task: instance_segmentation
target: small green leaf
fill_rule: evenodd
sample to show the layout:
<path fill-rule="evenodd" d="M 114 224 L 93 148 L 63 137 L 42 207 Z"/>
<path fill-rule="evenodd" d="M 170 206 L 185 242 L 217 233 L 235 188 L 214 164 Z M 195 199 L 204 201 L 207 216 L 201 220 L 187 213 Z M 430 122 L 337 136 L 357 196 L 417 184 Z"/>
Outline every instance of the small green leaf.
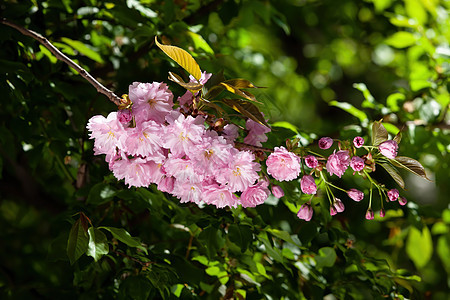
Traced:
<path fill-rule="evenodd" d="M 373 146 L 377 146 L 388 139 L 388 133 L 384 126 L 381 123 L 381 121 L 375 121 L 372 126 L 372 144 Z"/>
<path fill-rule="evenodd" d="M 400 31 L 395 33 L 385 40 L 385 43 L 396 48 L 405 48 L 411 46 L 415 44 L 417 39 L 416 38 L 412 33 L 404 31 Z"/>
<path fill-rule="evenodd" d="M 104 62 L 101 56 L 94 50 L 90 48 L 82 42 L 74 40 L 64 37 L 60 39 L 65 43 L 70 46 L 81 54 L 95 61 L 100 63 L 104 63 Z"/>
<path fill-rule="evenodd" d="M 424 167 L 416 160 L 408 157 L 402 156 L 398 156 L 394 159 L 390 159 L 390 162 L 394 165 L 401 168 L 405 169 L 414 174 L 430 181 L 431 181 L 426 175 L 426 173 Z"/>
<path fill-rule="evenodd" d="M 205 247 L 207 251 L 206 251 L 209 259 L 215 258 L 217 255 L 218 250 L 222 247 L 225 241 L 222 235 L 222 232 L 216 228 L 212 226 L 210 226 L 206 228 L 199 234 L 198 238 L 202 243 Z"/>
<path fill-rule="evenodd" d="M 177 63 L 196 79 L 200 81 L 201 75 L 201 71 L 199 66 L 193 57 L 186 51 L 180 48 L 173 46 L 167 45 L 163 45 L 159 43 L 155 35 L 155 42 L 158 47 L 167 55 L 173 60 Z"/>
<path fill-rule="evenodd" d="M 319 255 L 314 257 L 317 263 L 316 266 L 319 269 L 325 267 L 332 267 L 336 261 L 337 257 L 336 253 L 334 249 L 330 247 L 324 247 L 320 249 L 319 250 Z"/>
<path fill-rule="evenodd" d="M 115 238 L 129 246 L 137 248 L 148 254 L 148 252 L 146 248 L 142 246 L 138 239 L 131 236 L 126 230 L 122 228 L 108 227 L 100 227 L 97 229 L 104 229 L 110 232 L 114 237 Z"/>
<path fill-rule="evenodd" d="M 237 99 L 222 99 L 223 103 L 234 109 L 236 111 L 258 123 L 267 127 L 269 127 L 264 118 L 258 107 L 254 105 L 255 104 L 243 100 Z"/>
<path fill-rule="evenodd" d="M 405 185 L 403 179 L 399 173 L 394 167 L 387 163 L 381 163 L 380 165 L 386 170 L 397 183 L 403 190 Z"/>
<path fill-rule="evenodd" d="M 188 33 L 188 34 L 191 38 L 194 44 L 195 49 L 201 49 L 210 54 L 214 54 L 214 51 L 204 39 L 202 36 L 198 34 L 191 31 L 186 32 Z"/>
<path fill-rule="evenodd" d="M 339 102 L 334 100 L 329 102 L 329 105 L 334 106 L 340 108 L 345 111 L 349 113 L 359 119 L 361 123 L 366 122 L 367 122 L 368 118 L 366 114 L 362 111 L 358 109 L 349 103 L 345 102 Z"/>
<path fill-rule="evenodd" d="M 294 245 L 300 246 L 292 239 L 292 238 L 288 232 L 287 231 L 283 231 L 276 229 L 268 229 L 267 231 L 271 233 L 273 235 L 281 239 Z"/>
<path fill-rule="evenodd" d="M 433 251 L 433 244 L 430 232 L 428 227 L 424 226 L 421 233 L 416 227 L 411 227 L 409 232 L 406 247 L 406 251 L 409 257 L 419 269 L 425 266 L 431 258 Z"/>
<path fill-rule="evenodd" d="M 87 251 L 88 247 L 89 238 L 87 232 L 87 223 L 84 218 L 84 214 L 80 214 L 80 218 L 74 223 L 70 231 L 67 246 L 67 254 L 69 258 L 71 265 L 77 260 Z"/>
<path fill-rule="evenodd" d="M 89 238 L 89 242 L 87 251 L 87 255 L 93 257 L 95 261 L 98 261 L 101 257 L 102 256 L 108 254 L 109 250 L 107 239 L 105 234 L 99 230 L 91 226 L 88 230 Z"/>

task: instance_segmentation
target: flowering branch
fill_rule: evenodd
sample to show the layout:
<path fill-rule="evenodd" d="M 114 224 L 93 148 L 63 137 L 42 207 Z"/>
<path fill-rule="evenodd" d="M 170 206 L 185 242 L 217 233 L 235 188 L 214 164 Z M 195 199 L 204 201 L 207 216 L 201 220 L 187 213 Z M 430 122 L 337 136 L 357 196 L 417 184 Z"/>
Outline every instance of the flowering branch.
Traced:
<path fill-rule="evenodd" d="M 45 47 L 59 60 L 64 62 L 75 70 L 92 85 L 95 87 L 98 92 L 107 96 L 109 100 L 118 106 L 122 103 L 122 99 L 115 94 L 115 93 L 108 89 L 99 82 L 83 68 L 77 64 L 58 49 L 53 45 L 44 37 L 38 33 L 18 25 L 9 21 L 4 18 L 0 18 L 0 23 L 11 27 L 17 30 L 23 34 L 30 37 L 34 39 L 40 43 Z"/>

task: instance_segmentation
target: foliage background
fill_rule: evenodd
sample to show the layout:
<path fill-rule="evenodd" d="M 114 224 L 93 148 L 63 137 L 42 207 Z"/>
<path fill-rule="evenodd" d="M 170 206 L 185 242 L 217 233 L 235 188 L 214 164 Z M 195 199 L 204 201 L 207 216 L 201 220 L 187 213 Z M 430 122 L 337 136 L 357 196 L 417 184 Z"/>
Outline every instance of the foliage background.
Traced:
<path fill-rule="evenodd" d="M 35 41 L 4 25 L 0 29 L 0 171 L 0 238 L 0 294 L 10 298 L 177 298 L 320 299 L 330 294 L 339 299 L 415 298 L 448 299 L 450 284 L 450 226 L 448 156 L 450 140 L 448 119 L 450 58 L 450 1 L 426 0 L 377 0 L 355 1 L 302 0 L 264 1 L 251 0 L 219 1 L 148 0 L 106 1 L 7 1 L 0 2 L 0 16 L 45 35 L 51 42 L 118 94 L 126 93 L 132 81 L 166 81 L 168 71 L 179 70 L 153 44 L 155 34 L 164 41 L 191 51 L 204 71 L 223 72 L 227 78 L 245 78 L 266 89 L 258 90 L 257 97 L 265 103 L 262 109 L 275 127 L 267 147 L 279 145 L 298 130 L 305 145 L 322 136 L 349 138 L 359 134 L 369 140 L 370 120 L 382 120 L 391 134 L 405 127 L 399 153 L 421 160 L 433 183 L 405 174 L 408 204 L 405 208 L 389 202 L 387 217 L 370 221 L 364 219 L 367 202 L 353 203 L 341 195 L 347 208 L 344 213 L 331 219 L 319 196 L 313 221 L 307 223 L 297 219 L 295 211 L 305 201 L 296 187 L 284 186 L 288 196 L 253 209 L 220 210 L 181 204 L 154 189 L 129 189 L 114 179 L 102 157 L 95 157 L 85 127 L 88 119 L 95 114 L 106 114 L 116 108 L 82 78 Z M 70 228 L 79 228 L 79 241 L 87 241 L 86 227 L 96 238 L 89 251 L 72 264 L 66 252 Z M 338 182 L 342 187 L 354 187 L 355 181 L 367 190 L 368 186 L 349 175 Z M 378 179 L 393 187 L 395 183 L 380 169 Z M 121 228 L 126 231 L 112 233 L 100 226 Z"/>

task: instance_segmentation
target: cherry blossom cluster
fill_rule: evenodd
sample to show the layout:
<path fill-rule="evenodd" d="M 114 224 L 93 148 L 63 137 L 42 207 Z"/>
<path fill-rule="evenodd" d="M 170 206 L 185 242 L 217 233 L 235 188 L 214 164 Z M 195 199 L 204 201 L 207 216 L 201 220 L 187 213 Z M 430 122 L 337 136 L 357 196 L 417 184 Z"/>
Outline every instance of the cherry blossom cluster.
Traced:
<path fill-rule="evenodd" d="M 90 138 L 94 139 L 94 150 L 96 155 L 105 154 L 110 169 L 118 180 L 123 179 L 128 186 L 143 187 L 155 184 L 159 190 L 174 195 L 182 202 L 190 202 L 212 204 L 219 208 L 236 206 L 253 207 L 263 203 L 269 195 L 269 181 L 264 176 L 260 176 L 261 165 L 257 161 L 253 152 L 246 150 L 238 150 L 233 143 L 238 136 L 238 127 L 232 124 L 227 124 L 218 129 L 214 127 L 215 121 L 209 122 L 209 116 L 202 114 L 194 116 L 185 112 L 190 109 L 194 96 L 190 91 L 178 99 L 178 105 L 174 105 L 172 92 L 165 83 L 140 83 L 136 82 L 129 86 L 129 98 L 132 103 L 130 108 L 112 112 L 106 118 L 97 114 L 89 120 L 87 127 L 90 132 Z M 247 134 L 244 140 L 249 145 L 259 146 L 267 140 L 265 133 L 270 132 L 269 128 L 249 119 L 246 123 Z M 284 192 L 278 187 L 273 187 L 273 193 L 280 198 Z M 205 83 L 211 75 L 204 73 L 200 82 Z"/>
<path fill-rule="evenodd" d="M 270 128 L 250 119 L 246 120 L 242 145 L 251 146 L 246 148 L 237 147 L 237 139 L 241 137 L 240 127 L 195 108 L 199 92 L 188 91 L 174 102 L 174 95 L 165 83 L 143 83 L 135 82 L 129 86 L 128 106 L 116 112 L 111 112 L 106 118 L 100 115 L 92 117 L 87 124 L 91 139 L 94 139 L 94 150 L 96 155 L 104 154 L 110 169 L 118 180 L 123 180 L 130 187 L 147 187 L 154 183 L 159 190 L 179 198 L 182 203 L 190 202 L 214 205 L 219 208 L 228 207 L 254 207 L 263 203 L 270 196 L 269 185 L 273 195 L 278 198 L 284 197 L 284 192 L 280 186 L 269 183 L 275 180 L 280 182 L 297 180 L 302 172 L 299 182 L 302 193 L 311 195 L 311 199 L 300 207 L 297 217 L 309 221 L 314 213 L 311 201 L 322 183 L 330 203 L 330 214 L 335 215 L 345 210 L 344 202 L 333 195 L 332 187 L 347 193 L 348 197 L 358 202 L 364 198 L 364 193 L 358 189 L 343 190 L 328 181 L 327 176 L 342 177 L 349 167 L 356 173 L 371 179 L 367 171 L 374 170 L 375 163 L 372 153 L 393 159 L 397 156 L 398 144 L 393 140 L 384 141 L 373 151 L 361 156 L 356 155 L 356 149 L 363 147 L 369 149 L 362 137 L 354 137 L 353 144 L 337 142 L 338 148 L 326 157 L 303 148 L 299 152 L 287 142 L 287 147 L 275 147 L 273 150 L 262 148 L 262 143 L 267 141 L 267 134 Z M 386 199 L 393 201 L 398 199 L 403 206 L 407 200 L 401 197 L 396 189 L 388 190 L 377 185 L 381 193 L 386 193 Z M 322 150 L 330 149 L 335 141 L 327 136 L 318 140 L 318 147 Z M 373 212 L 371 206 L 372 192 L 371 188 L 369 207 L 366 214 L 366 219 L 373 219 Z M 205 84 L 212 74 L 204 73 L 198 83 Z M 260 155 L 262 150 L 270 152 L 263 166 L 264 155 Z M 381 208 L 380 215 L 385 216 Z"/>

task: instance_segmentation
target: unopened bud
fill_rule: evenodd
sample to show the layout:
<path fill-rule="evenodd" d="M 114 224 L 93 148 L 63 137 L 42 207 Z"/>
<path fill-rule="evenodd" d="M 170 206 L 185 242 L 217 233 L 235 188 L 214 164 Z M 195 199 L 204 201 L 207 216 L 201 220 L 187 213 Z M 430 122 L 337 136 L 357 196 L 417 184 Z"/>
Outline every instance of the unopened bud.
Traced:
<path fill-rule="evenodd" d="M 379 213 L 380 217 L 385 217 L 385 210 L 383 209 L 381 209 Z"/>
<path fill-rule="evenodd" d="M 374 213 L 372 209 L 370 208 L 366 211 L 365 218 L 368 220 L 373 220 L 374 218 Z"/>
<path fill-rule="evenodd" d="M 407 199 L 404 197 L 400 197 L 398 198 L 399 204 L 403 206 L 407 204 Z"/>

